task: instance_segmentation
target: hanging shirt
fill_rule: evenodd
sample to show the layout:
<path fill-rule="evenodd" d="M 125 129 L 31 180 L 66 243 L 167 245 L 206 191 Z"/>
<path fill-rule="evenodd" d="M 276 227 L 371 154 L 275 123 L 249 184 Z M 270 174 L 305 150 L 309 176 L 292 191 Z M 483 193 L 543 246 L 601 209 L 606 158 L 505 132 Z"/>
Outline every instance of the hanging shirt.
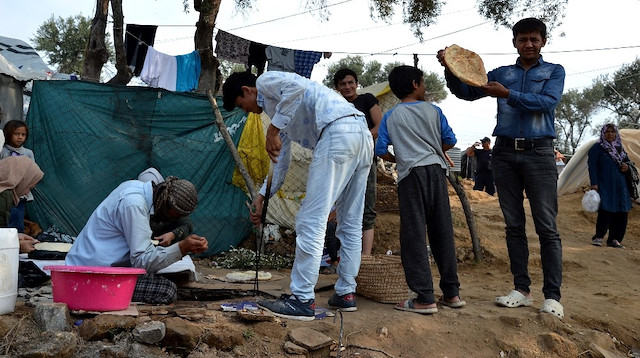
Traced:
<path fill-rule="evenodd" d="M 248 64 L 250 41 L 219 29 L 215 39 L 216 43 L 215 51 L 218 58 L 246 65 Z"/>
<path fill-rule="evenodd" d="M 176 91 L 183 92 L 191 91 L 197 88 L 200 74 L 201 72 L 201 60 L 198 51 L 194 51 L 188 54 L 176 56 L 177 66 Z"/>
<path fill-rule="evenodd" d="M 257 70 L 257 74 L 258 76 L 262 74 L 266 65 L 267 58 L 266 57 L 266 50 L 267 46 L 261 43 L 251 42 L 249 47 L 248 70 L 250 71 L 252 66 L 256 66 Z"/>
<path fill-rule="evenodd" d="M 268 63 L 267 71 L 295 72 L 295 57 L 294 50 L 290 49 L 282 48 L 274 46 L 267 46 L 265 51 Z"/>
<path fill-rule="evenodd" d="M 298 50 L 294 50 L 294 62 L 295 72 L 307 78 L 310 78 L 312 70 L 315 64 L 319 61 L 322 56 L 321 52 L 308 51 Z"/>
<path fill-rule="evenodd" d="M 157 26 L 153 25 L 145 25 L 127 24 L 124 43 L 127 64 L 131 67 L 135 76 L 139 76 L 142 70 L 148 47 L 154 45 L 154 43 Z"/>
<path fill-rule="evenodd" d="M 176 91 L 177 71 L 177 60 L 175 56 L 171 56 L 157 51 L 152 47 L 149 47 L 140 76 L 141 80 L 149 85 L 149 86 L 162 88 L 173 91 Z"/>

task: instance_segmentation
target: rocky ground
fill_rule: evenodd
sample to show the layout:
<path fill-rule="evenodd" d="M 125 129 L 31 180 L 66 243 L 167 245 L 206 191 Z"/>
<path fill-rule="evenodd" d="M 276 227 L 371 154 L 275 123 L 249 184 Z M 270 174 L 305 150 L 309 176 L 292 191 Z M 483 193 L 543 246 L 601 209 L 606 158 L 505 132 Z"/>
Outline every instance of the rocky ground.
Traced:
<path fill-rule="evenodd" d="M 251 291 L 248 285 L 221 291 L 229 296 L 213 296 L 187 289 L 176 304 L 167 306 L 138 305 L 138 317 L 68 313 L 64 305 L 54 304 L 47 300 L 33 304 L 23 297 L 19 299 L 14 313 L 0 316 L 0 356 L 17 357 L 148 357 L 168 356 L 193 357 L 319 357 L 336 356 L 338 343 L 345 348 L 339 354 L 343 357 L 640 357 L 640 307 L 638 291 L 640 287 L 640 243 L 640 215 L 636 206 L 630 213 L 624 250 L 592 246 L 589 241 L 594 231 L 596 215 L 583 212 L 580 205 L 582 192 L 559 197 L 558 225 L 563 242 L 564 277 L 562 302 L 565 308 L 564 321 L 538 311 L 543 299 L 541 291 L 542 277 L 538 244 L 530 217 L 528 223 L 531 255 L 529 264 L 532 280 L 533 306 L 511 309 L 494 306 L 494 298 L 509 292 L 512 288 L 504 237 L 504 225 L 497 198 L 470 190 L 471 182 L 464 182 L 478 228 L 483 257 L 481 262 L 474 261 L 470 235 L 460 202 L 452 189 L 450 195 L 458 253 L 461 295 L 469 304 L 462 309 L 440 308 L 437 314 L 427 316 L 394 310 L 393 305 L 379 303 L 358 295 L 358 311 L 306 322 L 275 319 L 250 313 L 223 312 L 220 307 L 223 302 L 254 301 L 255 297 L 242 295 Z M 381 176 L 378 188 L 378 216 L 374 254 L 399 250 L 398 237 L 399 220 L 395 187 L 392 181 Z M 317 305 L 324 307 L 332 292 L 330 285 L 335 275 L 322 276 L 316 298 Z M 279 280 L 262 284 L 265 290 L 287 289 L 288 270 L 273 273 Z M 195 261 L 201 277 L 220 274 L 220 269 L 214 268 L 210 259 L 200 259 Z M 276 249 L 282 251 L 291 250 L 292 238 L 286 236 Z M 437 281 L 437 267 L 432 266 Z"/>

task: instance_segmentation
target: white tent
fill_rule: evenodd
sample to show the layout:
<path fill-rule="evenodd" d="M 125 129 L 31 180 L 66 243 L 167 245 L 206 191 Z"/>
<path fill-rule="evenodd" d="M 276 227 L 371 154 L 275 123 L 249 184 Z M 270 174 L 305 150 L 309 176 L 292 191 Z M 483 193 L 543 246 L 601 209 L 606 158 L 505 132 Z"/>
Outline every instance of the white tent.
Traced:
<path fill-rule="evenodd" d="M 557 190 L 558 196 L 576 192 L 582 188 L 590 185 L 587 162 L 588 158 L 588 151 L 596 141 L 595 139 L 584 144 L 579 147 L 558 178 Z M 640 165 L 640 130 L 634 129 L 620 129 L 620 135 L 623 146 L 630 158 L 636 165 Z"/>
<path fill-rule="evenodd" d="M 45 63 L 35 50 L 28 44 L 24 41 L 12 38 L 0 36 L 0 109 L 1 127 L 10 120 L 23 120 L 23 88 L 26 82 L 33 80 L 62 79 L 69 79 L 69 75 L 65 74 L 54 73 Z"/>

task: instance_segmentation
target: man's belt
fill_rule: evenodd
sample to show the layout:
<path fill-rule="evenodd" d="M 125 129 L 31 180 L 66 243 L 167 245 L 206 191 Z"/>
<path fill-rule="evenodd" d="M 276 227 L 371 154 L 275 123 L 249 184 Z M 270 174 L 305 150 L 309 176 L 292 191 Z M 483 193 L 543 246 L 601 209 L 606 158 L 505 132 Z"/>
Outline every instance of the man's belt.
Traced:
<path fill-rule="evenodd" d="M 532 139 L 520 138 L 513 138 L 498 136 L 496 140 L 495 146 L 511 148 L 515 150 L 530 150 L 535 148 L 544 147 L 553 147 L 553 138 L 536 138 Z"/>

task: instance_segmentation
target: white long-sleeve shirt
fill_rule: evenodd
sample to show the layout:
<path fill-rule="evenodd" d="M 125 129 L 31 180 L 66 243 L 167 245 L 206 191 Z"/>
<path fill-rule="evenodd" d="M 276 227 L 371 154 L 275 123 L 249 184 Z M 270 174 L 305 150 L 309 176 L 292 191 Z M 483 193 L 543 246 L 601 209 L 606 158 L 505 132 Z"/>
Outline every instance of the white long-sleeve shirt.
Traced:
<path fill-rule="evenodd" d="M 258 91 L 257 103 L 271 119 L 271 124 L 280 129 L 280 136 L 282 140 L 282 146 L 274 172 L 271 194 L 272 195 L 279 189 L 283 182 L 290 163 L 290 141 L 295 141 L 305 148 L 314 149 L 322 131 L 327 125 L 337 119 L 353 115 L 358 115 L 364 118 L 364 114 L 359 111 L 341 95 L 337 92 L 321 84 L 294 73 L 272 71 L 268 71 L 259 76 L 256 82 L 256 87 Z M 259 193 L 265 195 L 266 185 L 263 186 Z"/>
<path fill-rule="evenodd" d="M 77 237 L 65 260 L 67 265 L 92 266 L 120 266 L 142 268 L 146 269 L 148 273 L 153 273 L 181 259 L 182 255 L 179 246 L 175 244 L 165 248 L 153 245 L 151 241 L 152 232 L 149 224 L 150 216 L 153 212 L 153 191 L 151 182 L 144 182 L 136 180 L 129 180 L 121 184 L 104 199 L 94 211 L 84 227 Z"/>

